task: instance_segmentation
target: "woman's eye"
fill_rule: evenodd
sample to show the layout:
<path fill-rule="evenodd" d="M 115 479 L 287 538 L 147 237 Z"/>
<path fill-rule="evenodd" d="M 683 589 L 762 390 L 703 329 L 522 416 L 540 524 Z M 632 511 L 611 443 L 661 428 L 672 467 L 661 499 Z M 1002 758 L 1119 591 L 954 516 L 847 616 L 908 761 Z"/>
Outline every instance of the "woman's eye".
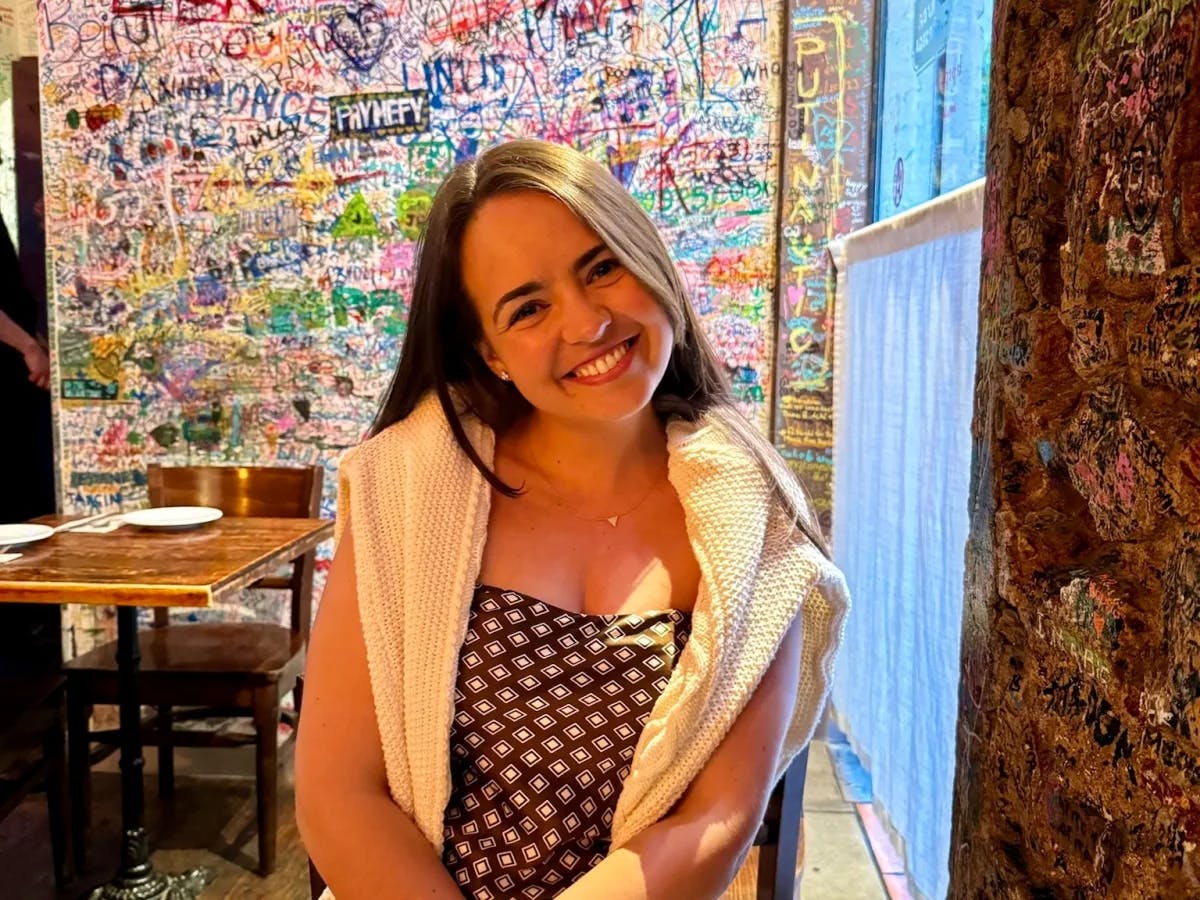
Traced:
<path fill-rule="evenodd" d="M 589 283 L 598 279 L 602 279 L 611 275 L 618 270 L 620 265 L 618 261 L 610 258 L 599 262 L 590 270 L 588 279 Z"/>
<path fill-rule="evenodd" d="M 510 326 L 515 324 L 523 319 L 535 314 L 538 310 L 538 303 L 534 301 L 529 301 L 518 307 L 512 316 L 509 322 Z"/>

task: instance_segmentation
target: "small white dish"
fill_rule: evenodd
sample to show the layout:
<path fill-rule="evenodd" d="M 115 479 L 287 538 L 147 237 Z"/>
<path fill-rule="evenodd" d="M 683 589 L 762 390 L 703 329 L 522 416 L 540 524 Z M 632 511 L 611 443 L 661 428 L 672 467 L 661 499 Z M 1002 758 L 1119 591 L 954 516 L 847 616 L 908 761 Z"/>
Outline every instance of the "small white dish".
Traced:
<path fill-rule="evenodd" d="M 167 530 L 180 530 L 198 527 L 222 518 L 223 514 L 220 509 L 200 506 L 175 506 L 173 507 L 154 507 L 124 513 L 122 517 L 126 523 L 137 527 Z"/>
<path fill-rule="evenodd" d="M 46 539 L 55 533 L 53 528 L 45 525 L 19 523 L 0 525 L 0 547 L 11 548 L 19 547 Z"/>

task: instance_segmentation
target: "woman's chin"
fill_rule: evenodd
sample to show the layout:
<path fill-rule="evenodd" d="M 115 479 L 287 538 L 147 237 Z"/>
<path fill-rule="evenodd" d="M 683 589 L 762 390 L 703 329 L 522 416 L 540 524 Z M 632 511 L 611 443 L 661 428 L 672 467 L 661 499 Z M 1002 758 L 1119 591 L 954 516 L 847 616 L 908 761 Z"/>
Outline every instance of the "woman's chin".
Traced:
<path fill-rule="evenodd" d="M 527 399 L 536 411 L 542 414 L 580 422 L 617 422 L 637 416 L 651 407 L 656 384 L 645 379 L 627 377 L 607 384 L 593 386 L 571 385 L 569 379 L 562 380 L 563 389 L 545 398 L 526 395 Z"/>
<path fill-rule="evenodd" d="M 575 405 L 575 417 L 581 420 L 589 420 L 597 422 L 620 422 L 639 416 L 652 408 L 653 389 L 634 392 L 624 392 L 622 396 L 599 398 L 593 398 Z"/>

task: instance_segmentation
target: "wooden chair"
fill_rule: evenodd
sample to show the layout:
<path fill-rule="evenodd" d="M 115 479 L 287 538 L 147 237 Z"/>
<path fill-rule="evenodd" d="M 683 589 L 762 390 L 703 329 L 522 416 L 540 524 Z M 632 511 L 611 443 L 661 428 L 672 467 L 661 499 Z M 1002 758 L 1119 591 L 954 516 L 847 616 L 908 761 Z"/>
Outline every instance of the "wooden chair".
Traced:
<path fill-rule="evenodd" d="M 157 714 L 146 726 L 145 742 L 159 747 L 159 796 L 170 797 L 174 788 L 173 746 L 256 746 L 257 814 L 260 875 L 272 874 L 276 863 L 278 730 L 281 697 L 292 689 L 302 670 L 310 624 L 314 551 L 297 560 L 289 574 L 264 578 L 252 586 L 291 592 L 290 627 L 248 622 L 170 624 L 167 609 L 155 609 L 154 628 L 140 634 L 141 669 L 138 682 L 143 705 L 157 707 Z M 166 468 L 152 464 L 147 471 L 151 505 L 201 505 L 217 507 L 232 517 L 319 517 L 323 470 L 319 467 L 196 467 Z M 88 720 L 93 705 L 117 703 L 116 641 L 98 647 L 67 663 L 71 791 L 78 861 L 81 868 L 90 816 L 91 741 L 117 745 L 117 731 L 89 732 Z M 229 716 L 254 718 L 255 737 L 176 729 L 174 723 L 186 720 Z"/>
<path fill-rule="evenodd" d="M 318 900 L 327 886 L 310 857 L 309 862 L 309 871 L 310 891 L 312 900 Z M 298 716 L 303 704 L 304 684 L 304 676 L 300 675 L 297 680 L 294 692 L 294 697 Z"/>
<path fill-rule="evenodd" d="M 756 900 L 795 900 L 795 878 L 802 832 L 803 796 L 810 747 L 806 746 L 795 758 L 773 790 L 761 825 L 753 844 L 759 847 Z M 310 892 L 312 900 L 318 900 L 327 886 L 311 859 L 309 863 Z M 295 694 L 297 712 L 301 709 L 303 694 L 303 675 L 297 679 Z"/>
<path fill-rule="evenodd" d="M 7 816 L 29 793 L 44 785 L 49 813 L 50 842 L 56 885 L 61 888 L 72 878 L 67 780 L 64 680 L 62 676 L 62 608 L 53 604 L 0 604 L 0 820 Z"/>
<path fill-rule="evenodd" d="M 807 770 L 809 746 L 805 746 L 789 766 L 771 794 L 765 815 L 753 845 L 759 847 L 756 897 L 760 900 L 794 900 L 796 887 L 796 872 L 802 838 L 803 818 L 803 796 Z"/>
<path fill-rule="evenodd" d="M 12 812 L 28 793 L 44 783 L 47 799 L 55 885 L 61 890 L 71 879 L 69 811 L 67 793 L 66 735 L 64 701 L 64 679 L 57 675 L 29 675 L 20 677 L 0 676 L 0 821 Z"/>

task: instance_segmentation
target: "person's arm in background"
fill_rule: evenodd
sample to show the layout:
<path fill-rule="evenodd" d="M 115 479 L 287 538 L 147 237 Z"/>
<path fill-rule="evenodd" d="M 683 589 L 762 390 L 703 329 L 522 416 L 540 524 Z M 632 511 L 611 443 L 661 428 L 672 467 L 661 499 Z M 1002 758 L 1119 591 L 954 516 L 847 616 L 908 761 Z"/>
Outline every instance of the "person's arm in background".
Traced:
<path fill-rule="evenodd" d="M 5 310 L 28 307 L 32 311 L 34 301 L 25 286 L 21 274 L 19 258 L 4 220 L 0 216 L 0 276 L 5 282 L 3 289 L 7 292 L 4 307 L 0 309 L 0 341 L 22 354 L 31 382 L 44 389 L 50 389 L 50 364 L 45 345 L 19 325 Z"/>
<path fill-rule="evenodd" d="M 316 867 L 337 900 L 376 900 L 380 898 L 429 898 L 461 900 L 462 895 L 434 849 L 408 815 L 390 797 L 373 699 L 357 597 L 352 532 L 348 522 L 333 560 L 308 649 L 304 697 L 296 749 L 296 813 L 303 842 Z"/>
<path fill-rule="evenodd" d="M 798 616 L 782 641 L 774 659 L 748 703 L 723 740 L 672 811 L 611 854 L 558 896 L 562 900 L 659 900 L 719 898 L 735 878 L 750 849 L 774 786 L 772 780 L 798 691 L 803 621 Z"/>
<path fill-rule="evenodd" d="M 42 344 L 18 325 L 4 312 L 0 310 L 0 341 L 21 353 L 29 372 L 29 381 L 44 389 L 49 389 L 50 381 L 50 366 L 48 354 Z"/>

